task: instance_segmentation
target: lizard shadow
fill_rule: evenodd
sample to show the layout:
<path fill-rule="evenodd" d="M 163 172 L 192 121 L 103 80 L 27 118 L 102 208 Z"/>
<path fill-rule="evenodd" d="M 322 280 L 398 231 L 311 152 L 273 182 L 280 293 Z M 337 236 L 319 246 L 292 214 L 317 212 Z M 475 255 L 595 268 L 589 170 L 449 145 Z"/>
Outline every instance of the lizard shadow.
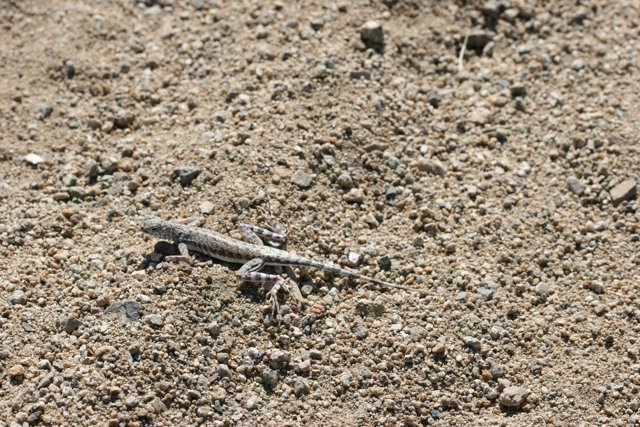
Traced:
<path fill-rule="evenodd" d="M 171 242 L 161 240 L 155 243 L 153 252 L 146 254 L 144 258 L 138 265 L 137 270 L 145 270 L 151 266 L 155 266 L 165 261 L 166 256 L 180 255 L 177 245 Z M 269 286 L 255 284 L 237 279 L 240 284 L 238 289 L 244 297 L 249 299 L 252 302 L 257 303 L 265 301 L 265 295 L 270 290 Z M 195 252 L 190 254 L 192 259 L 202 263 L 211 262 L 222 266 L 233 272 L 235 272 L 241 268 L 242 264 L 224 261 Z M 268 272 L 272 272 L 277 268 L 267 267 L 262 270 Z M 259 288 L 263 289 L 262 293 Z"/>

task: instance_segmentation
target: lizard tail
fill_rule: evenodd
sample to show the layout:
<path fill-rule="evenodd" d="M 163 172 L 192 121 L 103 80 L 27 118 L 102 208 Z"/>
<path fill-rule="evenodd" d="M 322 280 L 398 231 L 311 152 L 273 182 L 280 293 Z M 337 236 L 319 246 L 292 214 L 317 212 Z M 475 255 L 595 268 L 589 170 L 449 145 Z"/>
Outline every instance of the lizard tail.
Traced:
<path fill-rule="evenodd" d="M 352 279 L 360 280 L 366 282 L 379 286 L 410 291 L 421 291 L 418 289 L 412 288 L 405 286 L 392 283 L 371 277 L 338 267 L 314 262 L 307 266 L 326 271 Z"/>

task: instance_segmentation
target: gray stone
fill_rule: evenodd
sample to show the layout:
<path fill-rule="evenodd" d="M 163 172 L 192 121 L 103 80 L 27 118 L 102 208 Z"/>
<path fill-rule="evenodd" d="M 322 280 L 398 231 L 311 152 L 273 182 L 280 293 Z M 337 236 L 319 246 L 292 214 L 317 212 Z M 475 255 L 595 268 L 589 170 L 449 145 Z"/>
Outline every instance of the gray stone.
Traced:
<path fill-rule="evenodd" d="M 160 399 L 156 397 L 148 403 L 145 407 L 149 413 L 150 412 L 154 414 L 159 414 L 163 413 L 167 409 L 165 404 Z"/>
<path fill-rule="evenodd" d="M 135 118 L 133 114 L 126 110 L 121 110 L 117 112 L 113 118 L 113 122 L 115 127 L 123 129 L 128 128 L 133 124 Z"/>
<path fill-rule="evenodd" d="M 161 328 L 163 325 L 163 318 L 161 315 L 157 314 L 152 314 L 148 316 L 147 316 L 146 320 L 147 324 L 154 328 Z"/>
<path fill-rule="evenodd" d="M 432 89 L 427 91 L 426 95 L 428 101 L 431 106 L 435 108 L 439 107 L 442 101 L 442 97 L 441 93 L 437 90 L 436 89 Z"/>
<path fill-rule="evenodd" d="M 254 410 L 258 408 L 259 406 L 259 397 L 255 395 L 251 395 L 247 400 L 246 404 L 246 408 L 249 410 Z"/>
<path fill-rule="evenodd" d="M 307 384 L 304 380 L 298 380 L 294 383 L 293 388 L 294 394 L 298 397 L 300 397 L 306 394 L 308 394 L 309 390 L 309 386 Z"/>
<path fill-rule="evenodd" d="M 477 351 L 481 350 L 481 341 L 476 338 L 469 336 L 464 336 L 463 339 L 464 344 L 474 350 Z"/>
<path fill-rule="evenodd" d="M 477 293 L 483 298 L 488 301 L 489 300 L 491 300 L 495 291 L 494 289 L 486 288 L 482 287 L 484 288 L 478 288 Z"/>
<path fill-rule="evenodd" d="M 395 198 L 398 194 L 398 191 L 396 187 L 392 186 L 389 186 L 387 190 L 385 196 L 387 200 L 391 200 Z"/>
<path fill-rule="evenodd" d="M 446 169 L 442 163 L 437 160 L 420 159 L 417 164 L 418 170 L 432 174 L 442 176 L 446 173 Z"/>
<path fill-rule="evenodd" d="M 70 129 L 78 129 L 81 125 L 81 124 L 78 118 L 71 116 L 73 117 L 68 117 L 66 121 L 67 125 Z"/>
<path fill-rule="evenodd" d="M 98 175 L 99 171 L 99 166 L 98 164 L 95 160 L 91 159 L 84 164 L 83 170 L 84 168 L 84 173 L 87 177 L 92 178 L 96 177 Z"/>
<path fill-rule="evenodd" d="M 105 310 L 104 315 L 106 317 L 119 317 L 124 322 L 136 321 L 140 319 L 140 311 L 141 307 L 139 303 L 135 301 L 129 300 L 119 301 L 112 304 Z"/>
<path fill-rule="evenodd" d="M 136 396 L 130 396 L 125 400 L 125 404 L 129 409 L 134 408 L 138 406 L 139 402 Z"/>
<path fill-rule="evenodd" d="M 511 386 L 504 389 L 499 398 L 499 403 L 506 407 L 518 407 L 523 404 L 527 397 L 529 393 L 527 389 L 523 387 L 515 386 Z"/>
<path fill-rule="evenodd" d="M 362 190 L 356 188 L 352 188 L 351 190 L 344 195 L 344 200 L 350 203 L 358 203 L 362 202 L 364 198 L 364 194 Z"/>
<path fill-rule="evenodd" d="M 341 374 L 340 379 L 340 381 L 343 387 L 347 388 L 350 386 L 353 379 L 353 375 L 349 372 L 348 371 Z"/>
<path fill-rule="evenodd" d="M 46 104 L 39 104 L 37 105 L 36 106 L 36 115 L 37 119 L 43 121 L 49 117 L 52 113 L 54 109 L 50 106 Z"/>
<path fill-rule="evenodd" d="M 504 371 L 502 367 L 501 366 L 496 364 L 492 364 L 490 368 L 491 374 L 493 379 L 497 379 L 502 377 L 504 375 Z"/>
<path fill-rule="evenodd" d="M 358 326 L 357 328 L 356 326 L 355 335 L 356 337 L 361 340 L 366 338 L 368 335 L 368 330 L 366 327 L 362 326 Z"/>
<path fill-rule="evenodd" d="M 311 361 L 310 359 L 306 359 L 304 360 L 298 364 L 297 368 L 297 372 L 301 373 L 302 374 L 308 374 L 311 368 Z"/>
<path fill-rule="evenodd" d="M 196 413 L 197 416 L 203 418 L 207 418 L 212 416 L 214 412 L 213 411 L 210 406 L 201 406 L 197 408 Z"/>
<path fill-rule="evenodd" d="M 312 185 L 313 177 L 305 172 L 301 170 L 297 170 L 293 175 L 291 179 L 292 183 L 293 183 L 301 188 L 308 188 Z"/>
<path fill-rule="evenodd" d="M 573 176 L 567 180 L 567 185 L 570 191 L 577 195 L 581 195 L 583 194 L 585 190 L 585 186 L 579 181 L 577 177 Z"/>
<path fill-rule="evenodd" d="M 360 29 L 360 34 L 362 42 L 369 48 L 379 49 L 383 46 L 384 42 L 384 33 L 382 24 L 376 21 L 367 21 Z"/>
<path fill-rule="evenodd" d="M 264 384 L 268 386 L 275 386 L 278 382 L 278 376 L 277 372 L 271 369 L 267 368 L 265 368 L 262 373 L 261 377 Z"/>
<path fill-rule="evenodd" d="M 288 367 L 291 360 L 291 353 L 286 351 L 282 351 L 273 351 L 270 355 L 269 360 L 269 364 L 271 368 L 280 370 Z"/>
<path fill-rule="evenodd" d="M 610 190 L 610 193 L 613 204 L 616 206 L 624 201 L 632 199 L 636 196 L 637 189 L 636 180 L 628 179 L 618 184 Z"/>
<path fill-rule="evenodd" d="M 535 48 L 534 46 L 530 45 L 521 45 L 517 47 L 516 50 L 519 55 L 525 55 L 531 53 Z"/>
<path fill-rule="evenodd" d="M 228 365 L 224 364 L 219 364 L 218 369 L 218 373 L 221 378 L 230 378 L 231 376 L 231 371 Z"/>
<path fill-rule="evenodd" d="M 82 324 L 80 321 L 71 316 L 63 315 L 58 316 L 58 323 L 62 329 L 67 333 L 70 334 L 77 330 Z"/>
<path fill-rule="evenodd" d="M 182 167 L 175 170 L 172 174 L 172 179 L 177 179 L 182 187 L 186 187 L 190 185 L 201 173 L 201 169 L 194 167 Z"/>
<path fill-rule="evenodd" d="M 350 174 L 347 172 L 343 172 L 337 179 L 338 184 L 342 187 L 347 189 L 353 187 L 354 183 L 352 178 Z"/>
<path fill-rule="evenodd" d="M 23 305 L 26 303 L 26 298 L 24 292 L 21 290 L 17 290 L 9 296 L 9 300 L 12 304 Z"/>
<path fill-rule="evenodd" d="M 585 66 L 586 65 L 584 60 L 580 59 L 575 59 L 571 64 L 571 68 L 576 71 L 578 71 L 584 68 Z"/>

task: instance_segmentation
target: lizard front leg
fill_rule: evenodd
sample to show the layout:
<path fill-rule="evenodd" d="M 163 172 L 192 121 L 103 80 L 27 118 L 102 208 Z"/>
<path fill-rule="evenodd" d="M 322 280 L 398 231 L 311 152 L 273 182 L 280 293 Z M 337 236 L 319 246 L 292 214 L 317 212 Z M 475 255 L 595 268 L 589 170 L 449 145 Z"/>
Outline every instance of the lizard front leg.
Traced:
<path fill-rule="evenodd" d="M 169 262 L 174 262 L 179 263 L 184 262 L 192 265 L 192 260 L 189 253 L 187 246 L 183 243 L 178 243 L 178 249 L 181 255 L 170 255 L 165 257 L 165 260 Z"/>
<path fill-rule="evenodd" d="M 279 247 L 286 242 L 287 237 L 286 233 L 279 230 L 271 230 L 258 226 L 247 224 L 240 224 L 239 230 L 244 240 L 250 243 L 258 245 L 264 245 L 263 239 L 267 241 L 272 246 L 277 246 Z"/>

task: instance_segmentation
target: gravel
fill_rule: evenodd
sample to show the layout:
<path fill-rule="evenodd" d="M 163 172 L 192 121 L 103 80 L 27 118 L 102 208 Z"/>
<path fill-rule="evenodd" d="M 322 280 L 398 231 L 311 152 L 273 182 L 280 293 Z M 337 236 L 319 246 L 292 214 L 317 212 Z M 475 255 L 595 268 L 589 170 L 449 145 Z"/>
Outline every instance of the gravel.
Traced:
<path fill-rule="evenodd" d="M 637 278 L 640 272 L 637 184 L 639 178 L 636 39 L 640 21 L 625 2 L 428 2 L 387 1 L 330 3 L 164 0 L 72 3 L 52 2 L 11 2 L 1 9 L 3 129 L 0 141 L 0 415 L 6 425 L 508 425 L 625 425 L 638 422 L 638 333 Z M 265 268 L 264 272 L 295 276 L 306 304 L 281 292 L 282 322 L 272 319 L 267 296 L 270 286 L 238 281 L 235 266 L 196 255 L 191 264 L 165 262 L 176 247 L 140 233 L 138 221 L 149 213 L 166 218 L 204 217 L 205 227 L 239 238 L 239 224 L 248 223 L 288 230 L 287 249 L 421 292 L 384 288 L 306 268 Z M 31 153 L 45 160 L 28 162 Z"/>

